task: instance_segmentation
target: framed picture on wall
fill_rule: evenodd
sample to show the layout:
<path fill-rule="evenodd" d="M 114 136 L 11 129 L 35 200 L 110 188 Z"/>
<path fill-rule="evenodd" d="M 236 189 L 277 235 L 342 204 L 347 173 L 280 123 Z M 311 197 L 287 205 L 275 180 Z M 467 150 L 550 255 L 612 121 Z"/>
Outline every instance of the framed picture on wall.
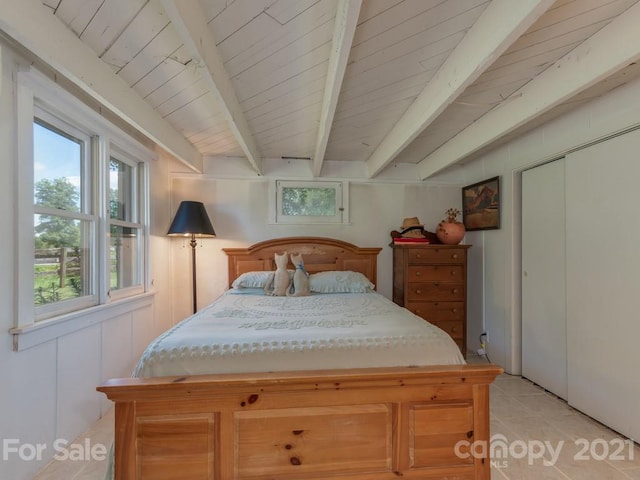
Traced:
<path fill-rule="evenodd" d="M 466 231 L 500 229 L 500 204 L 499 177 L 494 177 L 469 185 L 462 188 L 463 221 Z"/>

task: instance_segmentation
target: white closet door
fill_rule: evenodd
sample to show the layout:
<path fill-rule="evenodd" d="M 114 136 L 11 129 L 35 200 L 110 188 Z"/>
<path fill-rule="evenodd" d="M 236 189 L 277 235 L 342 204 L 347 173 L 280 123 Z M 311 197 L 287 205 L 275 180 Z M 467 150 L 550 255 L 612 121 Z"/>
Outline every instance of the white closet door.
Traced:
<path fill-rule="evenodd" d="M 524 172 L 522 178 L 522 375 L 562 398 L 567 399 L 567 355 L 565 269 L 565 160 L 561 159 Z"/>
<path fill-rule="evenodd" d="M 640 339 L 640 250 L 639 244 L 640 234 L 640 131 L 634 131 L 573 153 L 566 157 L 567 277 L 567 321 L 568 345 L 569 403 L 582 411 L 631 438 L 640 439 L 640 369 L 638 358 Z"/>

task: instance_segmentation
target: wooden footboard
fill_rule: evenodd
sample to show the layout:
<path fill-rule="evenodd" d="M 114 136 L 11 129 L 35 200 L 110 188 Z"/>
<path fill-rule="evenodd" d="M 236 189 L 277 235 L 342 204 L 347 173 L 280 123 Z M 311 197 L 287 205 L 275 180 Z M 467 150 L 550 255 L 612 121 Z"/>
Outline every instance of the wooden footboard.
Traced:
<path fill-rule="evenodd" d="M 115 448 L 115 480 L 152 479 L 228 480 L 335 479 L 368 480 L 406 478 L 464 480 L 490 480 L 489 458 L 471 455 L 467 446 L 476 441 L 489 441 L 489 385 L 503 369 L 493 365 L 466 365 L 411 368 L 388 368 L 171 377 L 144 379 L 114 379 L 99 387 L 116 405 Z"/>

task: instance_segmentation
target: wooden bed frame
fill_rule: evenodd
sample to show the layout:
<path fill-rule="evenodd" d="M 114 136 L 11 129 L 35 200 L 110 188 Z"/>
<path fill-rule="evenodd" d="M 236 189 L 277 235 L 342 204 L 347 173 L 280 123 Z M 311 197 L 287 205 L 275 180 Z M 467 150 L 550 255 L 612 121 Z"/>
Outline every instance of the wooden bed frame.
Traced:
<path fill-rule="evenodd" d="M 264 480 L 348 479 L 353 480 L 411 479 L 489 480 L 489 385 L 503 369 L 493 365 L 402 367 L 306 371 L 296 371 L 294 364 L 290 372 L 205 375 L 172 377 L 114 379 L 97 388 L 115 402 L 115 480 L 153 479 Z M 273 252 L 304 253 L 305 267 L 311 272 L 330 270 L 355 270 L 367 275 L 375 284 L 378 248 L 362 248 L 337 240 L 313 237 L 296 237 L 265 241 L 248 248 L 223 249 L 229 257 L 229 284 L 244 271 L 273 270 Z M 470 455 L 468 446 L 474 442 L 485 442 L 486 449 L 475 448 L 481 455 Z"/>

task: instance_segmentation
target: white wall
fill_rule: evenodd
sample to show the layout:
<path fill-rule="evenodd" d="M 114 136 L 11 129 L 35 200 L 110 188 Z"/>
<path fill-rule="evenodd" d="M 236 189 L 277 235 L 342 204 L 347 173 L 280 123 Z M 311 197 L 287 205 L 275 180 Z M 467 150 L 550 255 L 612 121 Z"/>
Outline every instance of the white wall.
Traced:
<path fill-rule="evenodd" d="M 521 324 L 520 211 L 520 175 L 523 170 L 561 156 L 569 150 L 583 146 L 612 134 L 640 124 L 640 104 L 637 100 L 640 93 L 640 80 L 636 80 L 582 106 L 486 154 L 462 168 L 449 173 L 447 179 L 455 178 L 465 185 L 498 175 L 501 175 L 501 200 L 502 206 L 501 229 L 483 232 L 471 232 L 467 234 L 467 242 L 473 244 L 470 261 L 470 311 L 483 311 L 481 317 L 470 316 L 469 332 L 487 331 L 489 335 L 488 352 L 492 361 L 501 365 L 510 373 L 519 374 L 521 367 Z M 637 192 L 627 191 L 628 202 L 636 202 Z M 469 344 L 476 339 L 470 337 Z"/>
<path fill-rule="evenodd" d="M 176 175 L 173 179 L 172 195 L 174 212 L 181 200 L 202 201 L 205 205 L 217 235 L 215 239 L 199 239 L 197 250 L 197 282 L 199 307 L 209 303 L 224 291 L 228 284 L 227 258 L 220 248 L 231 247 L 245 247 L 257 242 L 277 237 L 294 236 L 316 236 L 336 238 L 364 247 L 382 247 L 378 260 L 378 291 L 390 299 L 392 294 L 392 251 L 388 245 L 391 241 L 390 232 L 399 229 L 403 218 L 417 216 L 429 231 L 435 231 L 436 226 L 445 216 L 445 211 L 451 207 L 460 207 L 461 195 L 459 186 L 421 184 L 411 185 L 376 183 L 350 183 L 350 225 L 280 225 L 268 224 L 268 183 L 274 179 L 263 177 L 253 180 L 241 179 L 217 178 L 195 175 Z M 190 248 L 186 240 L 174 239 L 173 258 L 175 272 L 174 281 L 174 300 L 177 316 L 187 317 L 191 312 L 191 291 Z"/>
<path fill-rule="evenodd" d="M 107 378 L 129 375 L 140 353 L 150 340 L 173 323 L 171 289 L 171 263 L 163 260 L 171 257 L 171 243 L 165 235 L 170 211 L 169 190 L 169 168 L 176 169 L 175 164 L 165 159 L 156 160 L 150 165 L 151 205 L 150 271 L 156 293 L 149 302 L 134 309 L 125 305 L 109 311 L 106 320 L 75 332 L 18 352 L 12 350 L 12 337 L 8 332 L 16 323 L 15 251 L 16 245 L 13 225 L 17 225 L 15 200 L 17 196 L 16 171 L 15 90 L 14 77 L 21 59 L 2 43 L 2 69 L 0 81 L 0 136 L 2 171 L 0 178 L 0 216 L 3 226 L 0 260 L 0 333 L 0 405 L 0 479 L 29 480 L 53 455 L 53 441 L 60 438 L 71 441 L 99 418 L 112 405 L 94 388 Z M 21 461 L 16 454 L 4 450 L 4 440 L 16 439 L 22 444 L 47 444 L 41 461 Z"/>

